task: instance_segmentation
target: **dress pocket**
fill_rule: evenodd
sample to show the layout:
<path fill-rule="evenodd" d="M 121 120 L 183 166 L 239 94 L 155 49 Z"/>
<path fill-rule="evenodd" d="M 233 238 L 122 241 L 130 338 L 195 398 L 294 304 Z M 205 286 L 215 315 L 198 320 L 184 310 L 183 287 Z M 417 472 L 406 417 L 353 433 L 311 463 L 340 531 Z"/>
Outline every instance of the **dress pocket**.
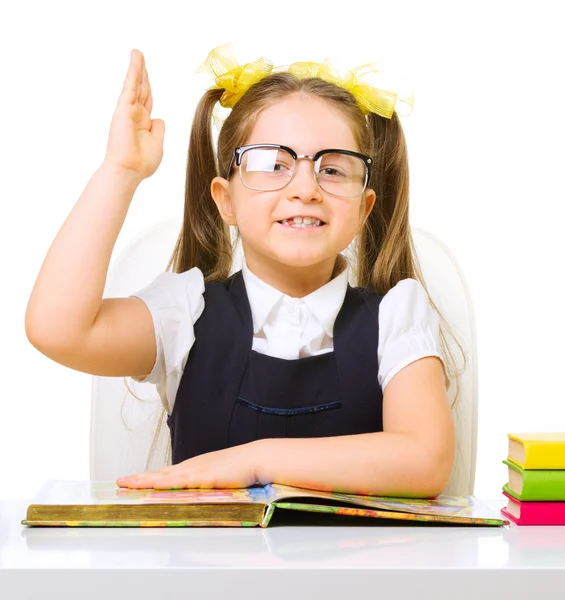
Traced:
<path fill-rule="evenodd" d="M 318 414 L 341 408 L 341 403 L 333 353 L 329 353 L 295 360 L 285 360 L 260 354 L 253 351 L 250 356 L 238 395 L 234 402 L 230 421 L 228 446 L 232 446 L 250 442 L 258 439 L 288 437 L 315 437 L 319 435 L 318 426 Z"/>

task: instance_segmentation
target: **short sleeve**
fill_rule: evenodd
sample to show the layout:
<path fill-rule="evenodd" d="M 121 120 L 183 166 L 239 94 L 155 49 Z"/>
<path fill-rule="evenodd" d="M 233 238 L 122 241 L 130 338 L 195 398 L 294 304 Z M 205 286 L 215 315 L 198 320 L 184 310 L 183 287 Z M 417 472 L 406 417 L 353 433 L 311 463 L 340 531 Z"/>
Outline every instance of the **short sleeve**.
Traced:
<path fill-rule="evenodd" d="M 131 296 L 139 298 L 148 306 L 153 320 L 157 348 L 156 361 L 150 374 L 145 377 L 131 377 L 135 381 L 155 384 L 164 407 L 169 415 L 171 414 L 180 382 L 189 353 L 195 339 L 193 326 L 204 310 L 204 281 L 202 272 L 196 267 L 182 273 L 165 272 L 160 274 L 149 284 Z"/>
<path fill-rule="evenodd" d="M 379 309 L 378 376 L 378 381 L 383 391 L 388 383 L 396 373 L 411 363 L 421 358 L 429 356 L 436 356 L 443 361 L 443 357 L 440 351 L 439 318 L 430 303 L 425 289 L 416 279 L 403 279 L 382 298 Z"/>

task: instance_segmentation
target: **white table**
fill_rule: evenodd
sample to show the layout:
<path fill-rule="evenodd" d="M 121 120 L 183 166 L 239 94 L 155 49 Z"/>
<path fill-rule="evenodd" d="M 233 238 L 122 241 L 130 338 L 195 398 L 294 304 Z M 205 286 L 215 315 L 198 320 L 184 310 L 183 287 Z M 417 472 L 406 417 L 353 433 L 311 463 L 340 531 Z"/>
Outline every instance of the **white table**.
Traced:
<path fill-rule="evenodd" d="M 1 600 L 38 599 L 106 600 L 114 598 L 168 600 L 176 598 L 270 600 L 377 598 L 383 597 L 414 600 L 446 598 L 456 600 L 565 598 L 565 527 L 467 527 L 400 525 L 343 526 L 281 526 L 264 529 L 224 528 L 141 529 L 79 528 L 26 528 L 19 523 L 25 515 L 26 502 L 0 501 L 0 596 Z M 489 502 L 490 507 L 497 512 L 504 502 Z"/>

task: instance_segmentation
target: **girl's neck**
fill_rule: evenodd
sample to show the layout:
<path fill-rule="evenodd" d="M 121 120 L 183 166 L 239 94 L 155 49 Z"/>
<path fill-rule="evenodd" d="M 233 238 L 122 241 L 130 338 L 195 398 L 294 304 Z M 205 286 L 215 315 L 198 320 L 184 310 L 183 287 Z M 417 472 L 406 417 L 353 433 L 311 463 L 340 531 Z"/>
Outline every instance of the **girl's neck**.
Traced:
<path fill-rule="evenodd" d="M 346 265 L 346 259 L 341 254 L 334 259 L 308 267 L 296 267 L 284 265 L 279 263 L 271 264 L 267 262 L 254 260 L 254 257 L 246 255 L 245 259 L 248 269 L 257 277 L 272 287 L 293 298 L 303 298 L 320 288 L 342 272 Z"/>

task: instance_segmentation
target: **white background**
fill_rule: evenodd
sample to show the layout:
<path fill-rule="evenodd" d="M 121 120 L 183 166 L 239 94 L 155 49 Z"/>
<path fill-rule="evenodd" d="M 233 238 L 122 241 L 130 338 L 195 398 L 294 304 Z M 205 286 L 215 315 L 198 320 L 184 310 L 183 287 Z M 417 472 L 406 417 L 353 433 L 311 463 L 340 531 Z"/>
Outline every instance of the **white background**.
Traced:
<path fill-rule="evenodd" d="M 473 295 L 477 321 L 479 369 L 479 428 L 476 496 L 498 498 L 505 475 L 506 432 L 516 431 L 565 430 L 563 371 L 565 329 L 562 292 L 564 191 L 563 170 L 565 126 L 564 44 L 560 2 L 444 2 L 364 1 L 346 2 L 242 1 L 204 3 L 136 2 L 4 2 L 0 10 L 1 128 L 0 160 L 2 312 L 2 389 L 0 393 L 0 497 L 30 497 L 46 479 L 88 479 L 90 377 L 51 362 L 28 343 L 24 328 L 24 313 L 31 289 L 51 241 L 104 156 L 110 120 L 125 77 L 132 47 L 144 53 L 154 96 L 153 117 L 166 121 L 164 159 L 157 173 L 139 187 L 114 251 L 113 259 L 130 239 L 154 222 L 182 212 L 185 162 L 191 118 L 196 102 L 209 82 L 193 73 L 213 47 L 232 41 L 242 63 L 264 56 L 279 64 L 330 57 L 350 67 L 378 60 L 412 80 L 416 88 L 415 113 L 403 120 L 411 163 L 411 223 L 438 235 L 453 251 L 465 273 Z"/>

